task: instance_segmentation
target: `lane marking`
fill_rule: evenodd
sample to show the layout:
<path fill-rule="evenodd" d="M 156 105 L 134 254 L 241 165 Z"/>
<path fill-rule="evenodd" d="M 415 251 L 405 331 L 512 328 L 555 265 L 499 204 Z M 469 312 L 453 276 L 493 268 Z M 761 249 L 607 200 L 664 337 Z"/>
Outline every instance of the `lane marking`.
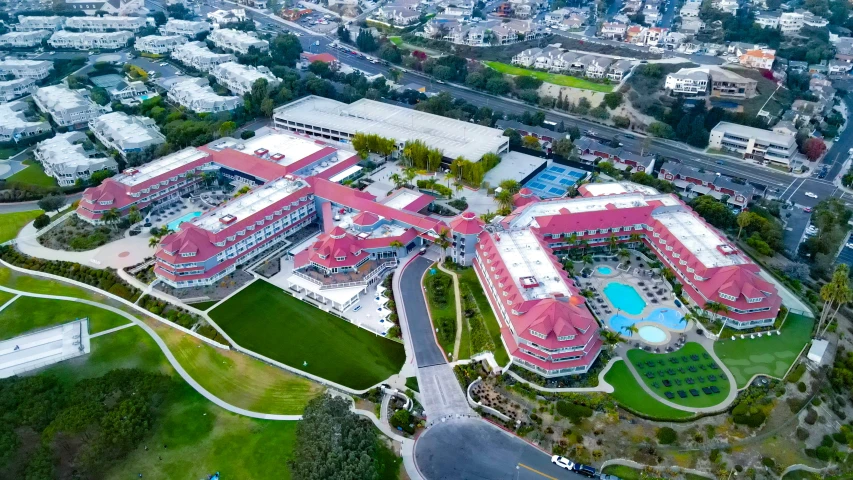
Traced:
<path fill-rule="evenodd" d="M 789 196 L 787 200 L 790 200 L 796 194 L 800 187 L 804 184 L 806 180 L 803 180 L 797 187 Z"/>
<path fill-rule="evenodd" d="M 522 467 L 541 476 L 551 480 L 559 480 L 555 477 L 553 477 L 537 470 L 531 467 L 524 464 L 519 463 L 518 466 Z"/>

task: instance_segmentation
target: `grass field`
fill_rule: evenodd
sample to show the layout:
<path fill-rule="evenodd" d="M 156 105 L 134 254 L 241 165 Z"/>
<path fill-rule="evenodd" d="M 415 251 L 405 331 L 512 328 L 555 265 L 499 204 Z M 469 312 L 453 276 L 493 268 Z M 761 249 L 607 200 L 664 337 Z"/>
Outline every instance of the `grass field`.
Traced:
<path fill-rule="evenodd" d="M 448 359 L 452 359 L 457 324 L 456 311 L 456 299 L 452 283 L 452 277 L 448 274 L 439 270 L 433 264 L 433 268 L 423 277 L 423 285 L 427 294 L 428 304 L 430 315 L 434 329 L 439 330 L 435 333 L 439 344 Z M 427 280 L 434 269 L 435 272 L 434 277 L 439 278 L 445 278 L 451 285 L 447 293 L 446 305 L 442 306 L 438 305 L 434 300 L 431 285 Z M 453 331 L 451 332 L 443 332 L 445 328 Z"/>
<path fill-rule="evenodd" d="M 191 304 L 190 305 L 195 308 L 203 311 L 207 310 L 217 303 L 219 302 L 217 301 L 206 301 L 202 302 L 199 302 Z"/>
<path fill-rule="evenodd" d="M 604 468 L 601 473 L 615 476 L 623 480 L 656 480 L 661 477 L 649 476 L 641 470 L 621 465 L 611 465 Z"/>
<path fill-rule="evenodd" d="M 31 297 L 20 297 L 2 311 L 0 311 L 0 340 L 12 338 L 28 331 L 65 323 L 84 317 L 89 317 L 89 333 L 95 333 L 129 323 L 128 319 L 107 310 L 93 306 L 70 301 L 47 299 Z"/>
<path fill-rule="evenodd" d="M 663 399 L 666 391 L 676 395 L 668 401 L 679 405 L 698 408 L 714 406 L 725 400 L 731 389 L 731 385 L 728 379 L 721 378 L 722 373 L 720 369 L 712 369 L 710 364 L 715 363 L 704 347 L 698 343 L 690 342 L 676 352 L 660 354 L 652 353 L 637 349 L 632 349 L 627 352 L 628 359 L 637 369 L 647 386 Z M 702 387 L 717 386 L 720 392 L 708 395 L 703 392 Z M 684 391 L 688 396 L 682 399 L 676 391 Z M 696 389 L 700 396 L 694 396 L 688 392 L 692 389 Z M 664 380 L 671 382 L 671 386 L 667 387 L 663 384 Z M 711 381 L 711 375 L 715 380 Z"/>
<path fill-rule="evenodd" d="M 55 179 L 47 175 L 39 163 L 32 160 L 26 160 L 21 163 L 28 165 L 28 167 L 10 176 L 6 181 L 13 182 L 17 182 L 46 187 L 52 187 L 57 185 Z"/>
<path fill-rule="evenodd" d="M 43 213 L 43 210 L 33 210 L 29 211 L 0 214 L 0 244 L 15 238 L 20 230 L 27 224 Z"/>
<path fill-rule="evenodd" d="M 496 362 L 502 366 L 506 366 L 509 362 L 509 357 L 502 343 L 500 332 L 500 326 L 488 299 L 473 268 L 467 268 L 458 272 L 460 285 L 464 284 L 468 285 L 473 295 L 494 343 L 496 352 L 493 352 Z"/>
<path fill-rule="evenodd" d="M 248 410 L 274 414 L 301 414 L 309 400 L 322 393 L 323 387 L 316 383 L 237 352 L 218 349 L 208 345 L 192 336 L 168 327 L 157 321 L 147 322 L 166 343 L 171 351 L 186 371 L 207 390 L 229 403 Z"/>
<path fill-rule="evenodd" d="M 26 292 L 33 293 L 47 294 L 102 301 L 105 297 L 93 293 L 81 288 L 58 281 L 40 278 L 24 274 L 17 273 L 10 269 L 5 267 L 0 267 L 0 285 Z"/>
<path fill-rule="evenodd" d="M 681 419 L 693 417 L 692 413 L 676 409 L 661 403 L 642 389 L 623 361 L 616 361 L 605 376 L 604 380 L 614 387 L 615 391 L 611 394 L 618 403 L 634 411 L 660 419 Z"/>
<path fill-rule="evenodd" d="M 765 374 L 781 378 L 790 367 L 802 349 L 810 340 L 815 319 L 795 314 L 789 314 L 781 330 L 781 335 L 764 336 L 752 339 L 748 338 L 735 340 L 722 340 L 715 343 L 715 352 L 732 373 L 739 388 L 746 386 L 750 379 L 757 374 Z"/>
<path fill-rule="evenodd" d="M 398 47 L 402 45 L 404 43 L 401 37 L 397 36 L 390 36 L 392 37 L 388 37 L 388 40 Z"/>
<path fill-rule="evenodd" d="M 405 359 L 404 348 L 402 344 L 383 338 L 318 309 L 289 295 L 270 283 L 259 280 L 215 308 L 208 314 L 239 345 L 296 368 L 355 389 L 364 389 L 376 384 L 399 372 Z"/>
<path fill-rule="evenodd" d="M 530 76 L 551 84 L 606 93 L 612 92 L 614 87 L 610 85 L 600 83 L 596 83 L 580 78 L 566 75 L 544 72 L 517 67 L 500 62 L 490 61 L 486 61 L 486 65 L 504 74 L 519 76 L 521 75 Z"/>

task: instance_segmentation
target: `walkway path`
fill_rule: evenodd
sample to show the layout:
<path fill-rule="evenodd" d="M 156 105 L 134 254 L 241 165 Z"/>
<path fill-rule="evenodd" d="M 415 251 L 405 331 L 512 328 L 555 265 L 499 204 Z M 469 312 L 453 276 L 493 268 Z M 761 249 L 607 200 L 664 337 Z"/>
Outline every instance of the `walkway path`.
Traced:
<path fill-rule="evenodd" d="M 616 389 L 603 379 L 614 363 L 622 359 L 617 356 L 613 356 L 598 375 L 598 386 L 594 387 L 560 388 L 553 388 L 543 387 L 534 383 L 527 381 L 511 370 L 504 371 L 518 381 L 525 384 L 538 391 L 553 393 L 559 393 L 563 392 L 570 393 L 590 393 L 594 392 L 609 393 L 613 393 Z"/>
<path fill-rule="evenodd" d="M 93 338 L 119 331 L 129 327 L 135 326 L 135 323 L 128 323 L 126 324 L 109 329 L 89 335 L 89 338 Z"/>
<path fill-rule="evenodd" d="M 459 285 L 459 280 L 456 273 L 445 268 L 441 261 L 436 262 L 436 264 L 441 271 L 447 273 L 452 277 L 454 289 L 456 312 L 456 322 L 457 324 L 456 333 L 452 355 L 452 360 L 458 360 L 462 334 L 462 330 L 464 327 L 462 312 L 462 300 Z"/>

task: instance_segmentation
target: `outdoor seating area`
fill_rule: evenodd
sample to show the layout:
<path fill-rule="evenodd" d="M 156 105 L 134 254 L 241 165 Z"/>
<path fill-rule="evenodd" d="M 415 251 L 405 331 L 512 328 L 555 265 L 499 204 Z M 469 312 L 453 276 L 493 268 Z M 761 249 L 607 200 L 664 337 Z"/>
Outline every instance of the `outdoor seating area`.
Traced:
<path fill-rule="evenodd" d="M 325 285 L 332 285 L 349 283 L 362 281 L 369 276 L 378 268 L 382 268 L 383 262 L 371 259 L 359 266 L 354 270 L 347 270 L 342 272 L 328 273 L 312 265 L 308 265 L 296 271 L 315 280 L 319 281 Z"/>
<path fill-rule="evenodd" d="M 654 347 L 640 342 L 632 342 L 633 347 L 649 352 L 658 353 L 667 353 L 674 352 L 681 349 L 687 341 L 687 333 L 682 333 L 677 336 L 673 336 L 669 343 L 665 345 L 655 346 Z"/>

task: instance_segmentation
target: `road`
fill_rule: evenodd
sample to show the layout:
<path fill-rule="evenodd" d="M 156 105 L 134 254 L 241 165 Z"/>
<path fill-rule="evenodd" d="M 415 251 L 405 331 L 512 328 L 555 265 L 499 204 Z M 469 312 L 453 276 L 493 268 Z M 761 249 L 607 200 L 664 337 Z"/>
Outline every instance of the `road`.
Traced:
<path fill-rule="evenodd" d="M 417 367 L 422 368 L 447 363 L 445 357 L 436 343 L 432 324 L 428 316 L 422 287 L 421 280 L 434 261 L 420 256 L 407 266 L 401 279 L 400 286 L 405 303 L 407 321 L 412 341 Z"/>
<path fill-rule="evenodd" d="M 528 480 L 565 479 L 579 480 L 586 477 L 564 470 L 551 463 L 549 455 L 520 439 L 483 420 L 477 419 L 464 419 L 434 425 L 425 431 L 415 442 L 415 460 L 420 472 L 429 480 L 450 479 Z"/>

